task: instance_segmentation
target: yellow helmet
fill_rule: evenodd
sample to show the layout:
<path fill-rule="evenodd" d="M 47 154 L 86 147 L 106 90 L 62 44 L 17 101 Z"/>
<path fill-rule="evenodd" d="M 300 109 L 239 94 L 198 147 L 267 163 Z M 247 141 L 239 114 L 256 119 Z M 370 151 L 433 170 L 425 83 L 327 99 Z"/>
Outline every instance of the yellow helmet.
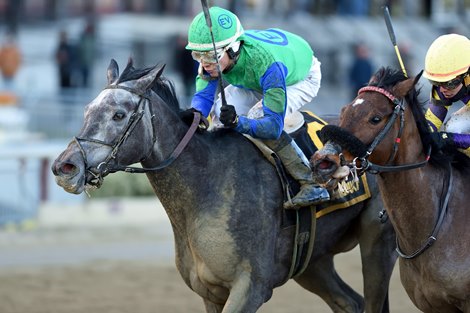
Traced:
<path fill-rule="evenodd" d="M 439 37 L 432 43 L 427 52 L 425 59 L 425 69 L 423 75 L 426 78 L 432 81 L 439 82 L 446 82 L 451 80 L 462 74 L 467 72 L 470 66 L 470 40 L 464 36 L 456 34 L 447 34 Z"/>

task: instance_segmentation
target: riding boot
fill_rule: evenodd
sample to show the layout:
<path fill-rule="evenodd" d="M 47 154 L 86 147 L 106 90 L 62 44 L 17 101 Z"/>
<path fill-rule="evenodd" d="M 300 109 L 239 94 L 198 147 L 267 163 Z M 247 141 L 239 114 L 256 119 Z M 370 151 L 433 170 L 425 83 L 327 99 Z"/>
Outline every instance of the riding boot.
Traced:
<path fill-rule="evenodd" d="M 264 141 L 280 158 L 288 173 L 301 184 L 300 191 L 289 201 L 284 202 L 284 209 L 296 209 L 300 207 L 318 204 L 329 200 L 330 198 L 328 191 L 314 183 L 311 170 L 308 164 L 308 161 L 303 153 L 297 145 L 287 133 L 283 132 L 277 144 L 273 145 L 273 141 Z"/>

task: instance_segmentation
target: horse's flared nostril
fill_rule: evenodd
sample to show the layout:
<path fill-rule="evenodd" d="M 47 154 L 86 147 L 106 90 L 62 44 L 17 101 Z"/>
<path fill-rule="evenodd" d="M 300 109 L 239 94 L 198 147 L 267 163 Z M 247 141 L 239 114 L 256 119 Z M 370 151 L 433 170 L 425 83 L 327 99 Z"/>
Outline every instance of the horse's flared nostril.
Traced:
<path fill-rule="evenodd" d="M 67 176 L 71 176 L 75 175 L 78 171 L 78 167 L 72 163 L 68 162 L 55 162 L 52 167 L 52 171 L 55 176 L 60 176 L 62 175 Z"/>
<path fill-rule="evenodd" d="M 316 167 L 321 170 L 329 169 L 332 168 L 333 164 L 334 163 L 328 160 L 324 159 L 322 160 L 316 164 Z"/>
<path fill-rule="evenodd" d="M 76 172 L 77 168 L 76 166 L 70 163 L 65 163 L 60 167 L 60 171 L 62 174 L 69 175 L 74 174 L 72 173 Z"/>

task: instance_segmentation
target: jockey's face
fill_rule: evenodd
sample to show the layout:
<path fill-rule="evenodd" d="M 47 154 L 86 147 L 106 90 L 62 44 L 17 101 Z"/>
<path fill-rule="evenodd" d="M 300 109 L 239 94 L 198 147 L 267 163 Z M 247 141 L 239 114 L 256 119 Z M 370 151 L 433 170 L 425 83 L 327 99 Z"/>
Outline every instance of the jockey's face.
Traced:
<path fill-rule="evenodd" d="M 463 84 L 459 84 L 456 88 L 452 89 L 449 89 L 444 86 L 442 86 L 438 87 L 441 93 L 447 98 L 451 98 L 455 96 L 461 89 L 463 86 Z"/>
<path fill-rule="evenodd" d="M 447 98 L 451 98 L 457 94 L 461 89 L 463 87 L 463 83 L 465 76 L 466 75 L 460 75 L 455 78 L 449 81 L 443 82 L 437 82 L 430 80 L 430 83 L 440 90 L 440 92 Z"/>
<path fill-rule="evenodd" d="M 203 59 L 202 61 L 201 59 L 201 64 L 205 71 L 208 72 L 211 77 L 218 77 L 217 64 L 212 62 L 207 62 Z M 219 60 L 220 69 L 222 72 L 229 66 L 231 61 L 227 53 L 224 51 L 222 56 Z"/>

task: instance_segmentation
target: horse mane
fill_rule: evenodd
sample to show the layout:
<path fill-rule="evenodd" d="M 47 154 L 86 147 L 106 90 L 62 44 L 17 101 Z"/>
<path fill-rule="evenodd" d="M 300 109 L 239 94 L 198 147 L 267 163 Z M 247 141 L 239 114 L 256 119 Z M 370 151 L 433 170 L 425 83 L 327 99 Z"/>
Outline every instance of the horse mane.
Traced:
<path fill-rule="evenodd" d="M 179 102 L 176 94 L 173 82 L 161 75 L 156 79 L 154 81 L 150 89 L 155 92 L 168 106 L 176 112 L 179 112 L 180 108 Z M 146 75 L 153 70 L 159 66 L 159 64 L 151 67 L 142 68 L 138 69 L 134 68 L 133 63 L 131 58 L 126 67 L 122 73 L 117 80 L 117 84 L 128 81 L 136 80 Z"/>
<path fill-rule="evenodd" d="M 432 143 L 432 139 L 430 130 L 427 119 L 425 117 L 425 102 L 420 103 L 418 99 L 421 89 L 417 89 L 416 86 L 408 92 L 405 98 L 412 111 L 419 132 L 423 147 L 429 147 Z M 395 69 L 388 67 L 381 67 L 373 76 L 368 85 L 379 87 L 389 91 L 398 83 L 407 79 L 408 79 L 401 70 Z M 462 153 L 456 150 L 452 151 L 447 151 L 443 153 L 439 151 L 431 153 L 430 161 L 432 164 L 445 167 L 449 162 L 453 162 L 456 168 L 470 168 L 470 158 L 467 157 Z"/>

